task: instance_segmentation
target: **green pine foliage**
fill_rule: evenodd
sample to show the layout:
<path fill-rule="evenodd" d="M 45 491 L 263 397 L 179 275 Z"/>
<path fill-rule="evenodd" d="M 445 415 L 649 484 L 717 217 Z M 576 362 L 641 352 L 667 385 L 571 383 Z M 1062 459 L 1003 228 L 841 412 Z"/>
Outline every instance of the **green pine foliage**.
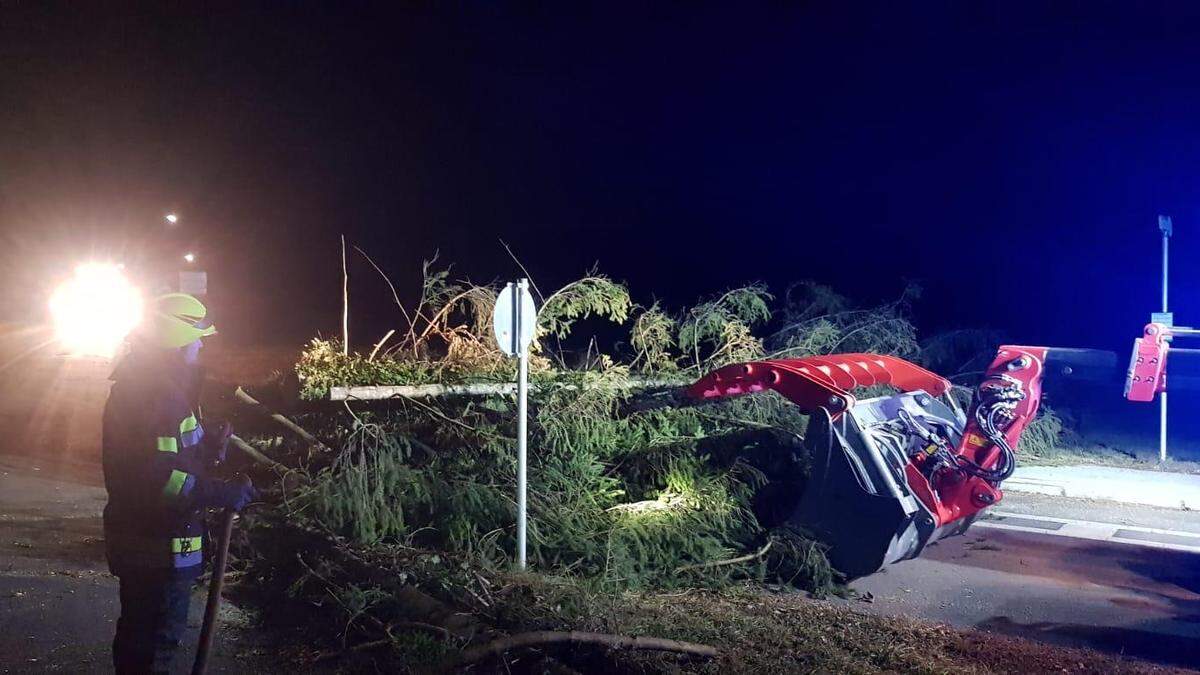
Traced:
<path fill-rule="evenodd" d="M 673 572 L 679 566 L 727 559 L 757 544 L 767 536 L 749 507 L 753 492 L 766 481 L 761 471 L 737 457 L 744 447 L 723 442 L 751 423 L 802 432 L 803 419 L 785 404 L 771 398 L 756 407 L 740 401 L 718 406 L 725 415 L 693 409 L 628 412 L 627 370 L 616 366 L 604 370 L 562 375 L 554 386 L 531 396 L 529 557 L 535 569 L 565 573 L 605 588 L 668 587 L 681 582 L 719 582 L 755 570 L 755 564 L 715 568 L 712 574 L 680 577 Z M 353 427 L 338 458 L 317 474 L 312 486 L 291 500 L 294 510 L 363 546 L 398 543 L 461 555 L 493 570 L 508 565 L 515 545 L 515 459 L 511 405 L 483 406 L 464 401 L 443 401 L 402 409 L 362 413 L 346 422 Z"/>
<path fill-rule="evenodd" d="M 437 381 L 439 369 L 432 364 L 423 361 L 394 358 L 370 360 L 358 354 L 344 355 L 341 341 L 334 339 L 314 338 L 301 353 L 295 369 L 301 383 L 301 398 L 317 400 L 327 397 L 331 386 L 371 383 L 381 385 L 422 384 Z"/>
<path fill-rule="evenodd" d="M 763 353 L 762 340 L 753 334 L 753 329 L 766 323 L 772 317 L 769 303 L 773 298 L 764 286 L 758 284 L 730 290 L 713 300 L 703 302 L 686 312 L 680 323 L 678 334 L 678 346 L 695 370 L 700 371 L 715 365 L 759 358 Z"/>
<path fill-rule="evenodd" d="M 566 338 L 571 332 L 577 321 L 594 316 L 603 317 L 621 325 L 626 321 L 632 308 L 632 303 L 627 289 L 622 285 L 614 282 L 606 277 L 594 273 L 562 288 L 545 299 L 540 308 L 538 318 L 538 330 L 543 335 L 552 335 L 558 338 Z"/>
<path fill-rule="evenodd" d="M 1023 456 L 1035 458 L 1050 456 L 1059 448 L 1065 430 L 1062 419 L 1052 409 L 1043 406 L 1036 417 L 1026 428 L 1022 434 L 1016 449 L 1019 459 Z"/>
<path fill-rule="evenodd" d="M 655 303 L 637 315 L 630 330 L 630 343 L 634 353 L 631 364 L 633 368 L 647 373 L 670 372 L 678 370 L 676 351 L 678 343 L 676 337 L 677 321 Z"/>

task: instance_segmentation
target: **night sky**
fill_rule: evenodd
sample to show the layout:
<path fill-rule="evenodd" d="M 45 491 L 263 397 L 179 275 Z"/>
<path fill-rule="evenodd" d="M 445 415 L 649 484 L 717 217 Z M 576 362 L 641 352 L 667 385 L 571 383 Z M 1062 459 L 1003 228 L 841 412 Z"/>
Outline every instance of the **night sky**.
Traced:
<path fill-rule="evenodd" d="M 416 293 L 420 261 L 439 250 L 460 274 L 482 281 L 519 273 L 498 240 L 507 241 L 544 289 L 574 279 L 593 265 L 631 285 L 639 302 L 659 297 L 676 306 L 735 284 L 762 279 L 778 291 L 794 280 L 815 278 L 867 303 L 891 299 L 912 279 L 927 289 L 916 311 L 923 330 L 991 326 L 1018 342 L 1125 349 L 1159 301 L 1158 213 L 1175 217 L 1173 296 L 1180 323 L 1200 323 L 1200 272 L 1191 264 L 1200 248 L 1200 10 L 1196 3 L 919 3 L 916 9 L 866 3 L 658 4 L 656 9 L 607 3 L 571 12 L 452 3 L 402 10 L 347 4 L 149 3 L 134 11 L 126 3 L 49 4 L 0 0 L 0 312 L 13 319 L 40 309 L 49 283 L 83 257 L 127 257 L 157 241 L 162 214 L 176 209 L 212 277 L 213 299 L 233 340 L 293 342 L 340 325 L 339 233 L 374 256 L 409 299 Z M 355 333 L 371 343 L 396 320 L 385 285 L 360 258 L 352 261 Z"/>

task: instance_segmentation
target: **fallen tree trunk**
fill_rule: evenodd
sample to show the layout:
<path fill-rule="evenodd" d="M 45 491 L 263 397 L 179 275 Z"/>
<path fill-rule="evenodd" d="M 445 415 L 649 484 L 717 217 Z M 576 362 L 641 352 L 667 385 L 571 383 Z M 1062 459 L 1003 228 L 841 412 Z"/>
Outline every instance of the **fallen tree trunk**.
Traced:
<path fill-rule="evenodd" d="M 330 401 L 364 401 L 397 398 L 427 398 L 465 396 L 499 396 L 516 395 L 517 383 L 472 383 L 466 384 L 383 385 L 330 387 Z M 685 386 L 691 382 L 675 379 L 646 379 L 644 380 L 633 380 L 617 385 L 607 385 L 635 391 L 673 389 Z M 569 391 L 578 390 L 578 385 L 551 385 Z M 536 384 L 530 384 L 531 390 L 537 390 L 542 387 Z"/>
<path fill-rule="evenodd" d="M 444 662 L 435 668 L 433 672 L 449 672 L 491 657 L 499 656 L 510 650 L 552 644 L 567 643 L 596 645 L 614 649 L 632 649 L 676 652 L 710 658 L 718 655 L 718 650 L 711 646 L 668 639 L 650 637 L 617 635 L 580 631 L 532 631 L 496 639 L 488 643 L 463 650 L 459 655 Z"/>
<path fill-rule="evenodd" d="M 772 545 L 773 541 L 769 541 L 763 546 L 757 552 L 729 559 L 681 566 L 675 569 L 676 574 L 687 571 L 702 570 L 754 561 L 761 558 L 768 552 Z"/>

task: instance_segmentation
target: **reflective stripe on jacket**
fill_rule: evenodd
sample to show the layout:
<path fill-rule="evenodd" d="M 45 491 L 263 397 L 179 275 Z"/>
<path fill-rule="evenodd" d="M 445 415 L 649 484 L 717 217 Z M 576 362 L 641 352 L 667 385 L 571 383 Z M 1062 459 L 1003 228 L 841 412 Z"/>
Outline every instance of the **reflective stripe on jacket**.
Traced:
<path fill-rule="evenodd" d="M 187 373 L 182 363 L 166 360 L 126 362 L 118 366 L 103 417 L 103 466 L 109 499 L 104 511 L 106 550 L 111 571 L 116 575 L 148 569 L 174 569 L 178 576 L 196 576 L 201 571 L 203 524 L 202 514 L 190 498 L 198 479 L 205 475 L 199 446 L 204 432 L 195 414 L 185 385 Z"/>

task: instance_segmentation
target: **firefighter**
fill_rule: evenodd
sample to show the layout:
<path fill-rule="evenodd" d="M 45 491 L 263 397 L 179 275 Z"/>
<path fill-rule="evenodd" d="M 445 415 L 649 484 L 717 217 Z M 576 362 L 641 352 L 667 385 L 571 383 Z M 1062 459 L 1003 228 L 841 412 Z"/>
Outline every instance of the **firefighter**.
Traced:
<path fill-rule="evenodd" d="M 119 578 L 121 611 L 113 644 L 113 662 L 117 673 L 168 673 L 186 625 L 192 586 L 202 567 L 203 512 L 207 507 L 240 510 L 256 497 L 253 488 L 238 481 L 221 481 L 206 474 L 224 454 L 232 431 L 227 423 L 207 436 L 197 417 L 200 370 L 198 363 L 201 339 L 217 332 L 206 318 L 207 308 L 193 296 L 174 292 L 154 300 L 142 328 L 130 339 L 129 352 L 116 367 L 103 419 L 103 470 L 109 499 L 104 511 L 106 553 L 111 572 Z"/>

